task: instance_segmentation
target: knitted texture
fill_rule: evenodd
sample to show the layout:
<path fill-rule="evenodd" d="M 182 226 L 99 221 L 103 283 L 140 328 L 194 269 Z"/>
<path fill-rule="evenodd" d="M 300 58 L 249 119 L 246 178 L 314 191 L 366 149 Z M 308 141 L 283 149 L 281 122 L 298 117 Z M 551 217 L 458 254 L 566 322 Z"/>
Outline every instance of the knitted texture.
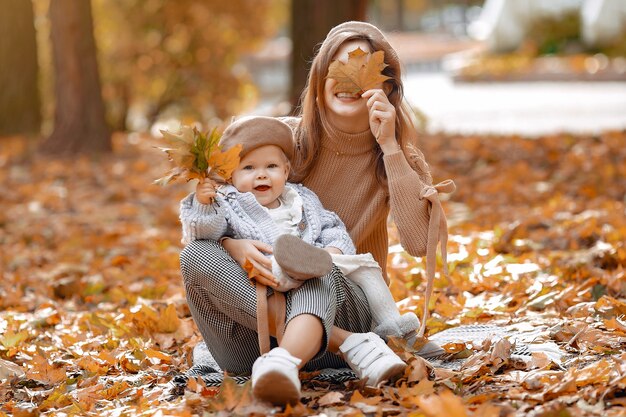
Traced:
<path fill-rule="evenodd" d="M 217 195 L 213 204 L 205 205 L 198 202 L 194 192 L 184 198 L 180 205 L 180 219 L 183 231 L 183 243 L 187 244 L 194 240 L 205 239 L 218 240 L 225 236 L 240 239 L 259 240 L 272 245 L 278 236 L 278 228 L 266 209 L 259 204 L 252 193 L 241 193 L 232 186 L 228 185 L 221 188 Z M 355 248 L 340 218 L 336 214 L 326 211 L 315 194 L 302 185 L 289 183 L 285 185 L 296 191 L 303 200 L 303 219 L 299 237 L 308 243 L 320 247 L 332 246 L 338 248 L 347 254 L 355 254 Z"/>
<path fill-rule="evenodd" d="M 427 234 L 429 218 L 428 201 L 420 198 L 420 193 L 424 186 L 417 171 L 413 168 L 401 151 L 383 157 L 389 184 L 382 184 L 377 180 L 374 167 L 376 162 L 375 147 L 376 142 L 370 130 L 355 135 L 334 130 L 322 136 L 322 146 L 315 165 L 303 184 L 316 193 L 325 208 L 338 214 L 345 223 L 359 253 L 371 253 L 383 269 L 383 276 L 387 280 L 386 269 L 388 246 L 387 219 L 390 212 L 397 225 L 401 243 L 407 252 L 414 256 L 423 256 L 426 251 Z M 295 126 L 295 120 L 285 120 L 291 127 Z M 425 162 L 420 168 L 427 169 Z"/>

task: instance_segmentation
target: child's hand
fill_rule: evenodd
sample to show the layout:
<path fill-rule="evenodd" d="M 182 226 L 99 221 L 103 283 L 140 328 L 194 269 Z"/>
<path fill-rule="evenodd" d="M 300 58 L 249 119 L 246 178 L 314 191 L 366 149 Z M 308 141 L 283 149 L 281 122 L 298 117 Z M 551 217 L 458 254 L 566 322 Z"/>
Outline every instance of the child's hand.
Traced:
<path fill-rule="evenodd" d="M 211 179 L 207 178 L 202 178 L 198 183 L 196 187 L 196 199 L 202 204 L 207 205 L 212 203 L 215 196 L 216 192 L 217 183 Z"/>

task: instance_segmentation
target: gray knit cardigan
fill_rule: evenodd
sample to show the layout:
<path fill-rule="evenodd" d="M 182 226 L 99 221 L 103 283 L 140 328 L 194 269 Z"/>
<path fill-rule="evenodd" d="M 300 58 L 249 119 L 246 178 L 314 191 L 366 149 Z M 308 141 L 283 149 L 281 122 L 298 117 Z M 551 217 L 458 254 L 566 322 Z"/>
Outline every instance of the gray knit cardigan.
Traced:
<path fill-rule="evenodd" d="M 183 236 L 182 241 L 185 245 L 194 240 L 205 239 L 218 240 L 225 236 L 240 239 L 260 240 L 272 246 L 278 236 L 278 229 L 270 215 L 257 201 L 252 192 L 242 193 L 230 184 L 220 188 L 212 204 L 206 205 L 199 203 L 195 197 L 195 193 L 191 193 L 180 202 L 180 220 L 182 224 Z M 303 213 L 302 220 L 298 226 L 299 237 L 308 243 L 324 248 L 330 246 L 338 248 L 345 254 L 355 254 L 356 249 L 343 223 L 335 213 L 324 209 L 317 195 L 307 188 L 299 184 L 286 183 L 286 186 L 296 191 L 303 200 Z"/>

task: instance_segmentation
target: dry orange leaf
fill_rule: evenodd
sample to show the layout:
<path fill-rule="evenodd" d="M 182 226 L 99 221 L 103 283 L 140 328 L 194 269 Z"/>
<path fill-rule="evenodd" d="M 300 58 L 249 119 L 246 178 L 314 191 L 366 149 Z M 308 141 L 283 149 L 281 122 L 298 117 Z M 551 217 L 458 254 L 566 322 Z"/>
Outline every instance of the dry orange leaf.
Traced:
<path fill-rule="evenodd" d="M 230 179 L 233 171 L 239 164 L 240 160 L 239 155 L 242 148 L 242 144 L 238 144 L 227 151 L 222 151 L 220 147 L 215 147 L 211 152 L 208 160 L 209 170 L 209 176 L 214 179 L 216 175 L 220 178 L 224 180 Z"/>
<path fill-rule="evenodd" d="M 180 178 L 187 180 L 209 178 L 219 182 L 227 181 L 239 163 L 239 154 L 243 146 L 239 144 L 226 151 L 222 151 L 219 145 L 221 135 L 215 127 L 209 132 L 203 133 L 189 126 L 182 126 L 178 132 L 161 131 L 164 140 L 168 146 L 159 148 L 167 154 L 169 159 L 173 162 L 174 166 L 165 176 L 154 181 L 158 185 L 166 185 Z"/>
<path fill-rule="evenodd" d="M 429 417 L 438 417 L 442 416 L 451 417 L 468 417 L 467 411 L 463 403 L 461 398 L 448 391 L 444 391 L 439 395 L 434 395 L 418 397 L 415 401 L 422 411 Z"/>
<path fill-rule="evenodd" d="M 67 376 L 64 367 L 60 366 L 56 366 L 48 361 L 45 354 L 39 351 L 38 354 L 34 356 L 30 364 L 31 368 L 26 373 L 27 378 L 42 382 L 49 385 L 56 385 L 66 380 Z"/>
<path fill-rule="evenodd" d="M 384 63 L 384 51 L 377 51 L 373 53 L 369 53 L 358 48 L 350 52 L 349 51 L 347 64 L 335 59 L 330 65 L 327 77 L 338 81 L 334 88 L 335 93 L 343 92 L 355 94 L 364 92 L 381 84 L 390 77 L 381 74 L 383 69 L 388 65 Z"/>
<path fill-rule="evenodd" d="M 157 323 L 157 331 L 164 333 L 173 333 L 179 328 L 180 324 L 180 320 L 178 317 L 175 305 L 173 304 L 168 304 L 165 310 L 160 313 L 159 319 Z"/>
<path fill-rule="evenodd" d="M 253 280 L 257 277 L 261 275 L 260 271 L 253 265 L 249 259 L 246 259 L 244 264 L 243 266 L 244 272 L 245 270 L 247 274 L 249 279 Z"/>

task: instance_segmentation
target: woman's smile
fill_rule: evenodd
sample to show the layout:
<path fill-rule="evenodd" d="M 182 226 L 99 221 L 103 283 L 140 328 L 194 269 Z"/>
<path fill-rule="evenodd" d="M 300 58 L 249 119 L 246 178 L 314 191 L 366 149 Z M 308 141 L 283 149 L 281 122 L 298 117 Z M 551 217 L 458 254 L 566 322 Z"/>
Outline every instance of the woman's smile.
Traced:
<path fill-rule="evenodd" d="M 344 101 L 346 100 L 351 101 L 357 100 L 361 98 L 361 94 L 357 93 L 340 92 L 335 94 L 336 97 L 341 100 Z"/>

